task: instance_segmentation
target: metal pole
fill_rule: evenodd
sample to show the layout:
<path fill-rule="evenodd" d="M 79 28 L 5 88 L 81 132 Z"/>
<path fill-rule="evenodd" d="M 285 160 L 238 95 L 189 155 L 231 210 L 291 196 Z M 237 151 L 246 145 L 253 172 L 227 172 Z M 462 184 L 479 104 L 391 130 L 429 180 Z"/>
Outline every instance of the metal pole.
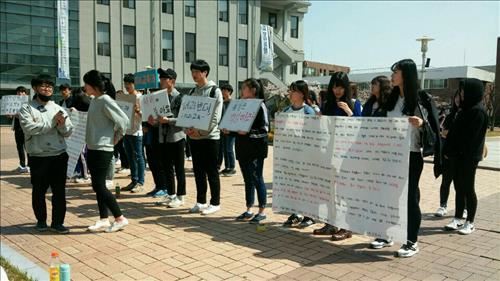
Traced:
<path fill-rule="evenodd" d="M 424 89 L 425 81 L 424 82 L 425 78 L 425 61 L 426 59 L 425 52 L 422 52 L 422 66 L 421 70 L 422 74 L 421 75 L 421 83 L 420 87 L 422 91 Z"/>

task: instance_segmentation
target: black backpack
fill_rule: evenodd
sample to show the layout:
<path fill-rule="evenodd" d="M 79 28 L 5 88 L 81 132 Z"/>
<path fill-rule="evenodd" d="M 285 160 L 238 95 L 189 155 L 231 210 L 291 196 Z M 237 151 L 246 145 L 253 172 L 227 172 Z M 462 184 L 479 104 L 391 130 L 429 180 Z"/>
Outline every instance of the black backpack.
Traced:
<path fill-rule="evenodd" d="M 218 86 L 214 85 L 215 86 L 211 86 L 213 87 L 211 88 L 209 96 L 210 98 L 214 98 L 215 97 L 215 93 L 218 88 Z M 194 92 L 196 88 L 192 88 L 189 93 L 189 95 L 192 95 Z"/>

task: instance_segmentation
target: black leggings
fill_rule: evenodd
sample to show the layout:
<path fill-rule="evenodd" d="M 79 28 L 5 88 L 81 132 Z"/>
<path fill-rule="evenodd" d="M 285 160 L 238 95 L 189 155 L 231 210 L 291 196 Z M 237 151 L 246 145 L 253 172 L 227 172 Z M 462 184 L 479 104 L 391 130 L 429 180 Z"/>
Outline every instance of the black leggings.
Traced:
<path fill-rule="evenodd" d="M 410 152 L 409 172 L 408 189 L 408 204 L 407 239 L 413 243 L 417 242 L 418 234 L 420 228 L 421 222 L 421 211 L 419 206 L 420 196 L 419 185 L 419 181 L 423 168 L 423 160 L 422 156 L 420 152 Z"/>
<path fill-rule="evenodd" d="M 93 189 L 96 194 L 100 217 L 102 219 L 108 218 L 108 207 L 111 212 L 115 218 L 122 216 L 122 213 L 114 195 L 110 192 L 106 186 L 105 182 L 108 171 L 109 165 L 112 160 L 113 152 L 94 150 L 88 149 L 88 166 L 91 174 L 92 186 Z"/>
<path fill-rule="evenodd" d="M 467 201 L 467 220 L 473 224 L 477 208 L 477 197 L 475 191 L 475 176 L 477 168 L 478 161 L 465 159 L 454 159 L 455 170 L 453 178 L 456 190 L 456 201 L 455 218 L 462 218 L 465 207 Z"/>
<path fill-rule="evenodd" d="M 26 167 L 25 147 L 25 143 L 24 134 L 22 130 L 20 129 L 16 129 L 15 132 L 15 138 L 16 146 L 19 158 L 21 168 L 22 167 Z"/>
<path fill-rule="evenodd" d="M 190 139 L 191 151 L 193 159 L 193 167 L 197 191 L 197 203 L 206 204 L 207 182 L 207 176 L 210 187 L 211 197 L 210 204 L 217 206 L 220 204 L 220 182 L 219 173 L 217 167 L 217 160 L 219 145 L 219 140 L 212 140 L 208 139 L 200 140 L 194 140 Z"/>

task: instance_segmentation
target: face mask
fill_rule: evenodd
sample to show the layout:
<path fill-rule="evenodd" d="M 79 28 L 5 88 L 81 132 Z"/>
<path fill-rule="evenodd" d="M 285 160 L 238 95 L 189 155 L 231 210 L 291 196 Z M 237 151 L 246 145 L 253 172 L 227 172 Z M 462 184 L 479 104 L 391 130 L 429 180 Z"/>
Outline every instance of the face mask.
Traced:
<path fill-rule="evenodd" d="M 43 102 L 47 102 L 51 100 L 52 98 L 52 96 L 47 96 L 39 94 L 37 94 L 37 97 Z"/>

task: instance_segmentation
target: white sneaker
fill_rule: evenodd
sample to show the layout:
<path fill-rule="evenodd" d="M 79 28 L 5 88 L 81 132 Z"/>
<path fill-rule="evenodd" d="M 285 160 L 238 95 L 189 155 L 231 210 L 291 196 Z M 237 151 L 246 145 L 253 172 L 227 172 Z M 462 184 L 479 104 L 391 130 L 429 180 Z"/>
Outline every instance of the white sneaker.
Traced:
<path fill-rule="evenodd" d="M 192 213 L 198 213 L 203 211 L 208 208 L 207 204 L 196 203 L 190 210 L 189 212 Z"/>
<path fill-rule="evenodd" d="M 192 157 L 190 156 L 189 158 L 188 156 L 186 160 L 188 161 L 192 161 Z"/>
<path fill-rule="evenodd" d="M 370 247 L 374 249 L 380 249 L 385 247 L 389 247 L 395 244 L 394 243 L 392 240 L 387 240 L 378 238 L 376 239 L 370 243 Z"/>
<path fill-rule="evenodd" d="M 445 229 L 448 230 L 456 230 L 460 228 L 463 224 L 460 219 L 454 218 L 453 218 L 451 222 L 445 226 Z"/>
<path fill-rule="evenodd" d="M 459 233 L 464 235 L 468 235 L 475 231 L 475 229 L 474 224 L 469 222 L 470 221 L 466 221 L 463 227 L 458 231 Z"/>
<path fill-rule="evenodd" d="M 434 215 L 437 217 L 442 217 L 446 215 L 447 213 L 447 208 L 445 207 L 439 207 L 435 213 Z"/>
<path fill-rule="evenodd" d="M 466 209 L 465 208 L 462 216 L 463 219 L 467 219 L 467 217 L 468 213 Z"/>
<path fill-rule="evenodd" d="M 116 172 L 119 174 L 130 174 L 131 170 L 130 172 L 130 169 L 122 168 L 124 169 L 120 169 Z"/>
<path fill-rule="evenodd" d="M 183 196 L 178 196 L 171 200 L 171 202 L 166 205 L 170 208 L 177 208 L 184 205 L 184 200 Z"/>
<path fill-rule="evenodd" d="M 121 160 L 119 159 L 118 158 L 115 162 L 115 166 L 121 166 Z"/>
<path fill-rule="evenodd" d="M 122 222 L 116 222 L 115 220 L 111 226 L 106 229 L 106 232 L 110 233 L 112 232 L 116 232 L 121 230 L 130 223 L 128 221 L 126 218 L 121 221 Z"/>
<path fill-rule="evenodd" d="M 155 205 L 162 206 L 168 206 L 168 204 L 177 196 L 173 195 L 166 195 L 159 198 L 161 199 L 157 201 L 156 200 Z"/>
<path fill-rule="evenodd" d="M 105 184 L 107 189 L 113 189 L 113 181 L 111 180 L 106 180 L 106 183 Z"/>
<path fill-rule="evenodd" d="M 220 205 L 214 206 L 216 205 L 209 205 L 208 208 L 207 208 L 204 210 L 202 212 L 203 215 L 207 215 L 212 214 L 220 210 Z"/>
<path fill-rule="evenodd" d="M 29 167 L 26 166 L 26 167 L 19 166 L 17 169 L 18 172 L 21 173 L 28 173 L 30 172 Z"/>
<path fill-rule="evenodd" d="M 91 183 L 91 179 L 89 178 L 75 178 L 75 183 L 84 184 L 86 184 Z M 112 186 L 112 183 L 111 184 Z"/>
<path fill-rule="evenodd" d="M 104 231 L 111 226 L 111 225 L 108 219 L 100 219 L 102 220 L 98 220 L 94 225 L 88 227 L 88 231 L 93 232 L 100 232 Z"/>
<path fill-rule="evenodd" d="M 401 247 L 397 252 L 397 256 L 405 258 L 410 257 L 418 253 L 419 252 L 418 243 L 416 242 L 414 243 L 410 241 L 407 241 L 407 243 L 401 246 Z"/>

